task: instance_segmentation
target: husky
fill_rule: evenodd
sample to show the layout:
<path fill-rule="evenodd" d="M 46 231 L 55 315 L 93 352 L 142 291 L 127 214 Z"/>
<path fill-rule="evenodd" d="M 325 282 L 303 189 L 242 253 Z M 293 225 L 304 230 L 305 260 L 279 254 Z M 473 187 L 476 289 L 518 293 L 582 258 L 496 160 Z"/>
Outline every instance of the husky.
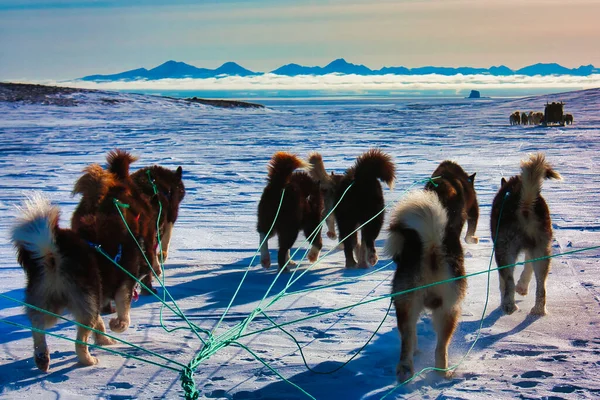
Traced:
<path fill-rule="evenodd" d="M 131 174 L 131 179 L 144 196 L 150 199 L 151 213 L 147 219 L 156 226 L 158 221 L 158 231 L 160 235 L 160 257 L 157 253 L 158 260 L 161 265 L 167 260 L 168 254 L 173 228 L 179 214 L 179 210 L 180 204 L 185 195 L 185 187 L 182 178 L 182 168 L 180 165 L 175 171 L 156 165 L 149 167 L 145 167 Z M 152 275 L 148 274 L 142 283 L 147 287 L 156 293 L 152 285 Z M 144 289 L 141 293 L 148 294 Z"/>
<path fill-rule="evenodd" d="M 396 207 L 392 213 L 388 239 L 385 246 L 385 253 L 391 257 L 397 266 L 392 283 L 392 294 L 453 278 L 459 278 L 465 275 L 464 258 L 460 237 L 450 224 L 449 212 L 434 192 L 425 190 L 418 190 L 409 193 Z M 433 324 L 437 334 L 437 344 L 435 352 L 435 367 L 441 369 L 448 368 L 448 345 L 457 326 L 461 308 L 460 304 L 465 295 L 467 284 L 465 278 L 448 282 L 393 297 L 397 320 L 397 324 L 401 339 L 401 350 L 400 359 L 396 369 L 396 375 L 399 382 L 403 382 L 414 375 L 413 355 L 417 348 L 416 326 L 420 313 L 426 308 L 432 310 Z M 440 372 L 447 377 L 447 372 Z"/>
<path fill-rule="evenodd" d="M 479 240 L 475 235 L 479 216 L 479 208 L 474 185 L 476 173 L 468 176 L 461 166 L 452 161 L 446 160 L 441 163 L 432 174 L 431 178 L 436 178 L 426 183 L 425 189 L 436 192 L 440 200 L 447 211 L 449 220 L 448 223 L 450 228 L 456 231 L 456 233 L 459 237 L 466 221 L 467 223 L 467 230 L 465 238 L 465 242 L 471 244 L 477 244 Z"/>
<path fill-rule="evenodd" d="M 299 231 L 302 229 L 306 237 L 312 239 L 312 245 L 307 257 L 312 263 L 318 259 L 322 245 L 320 220 L 323 210 L 323 201 L 318 184 L 314 182 L 306 172 L 294 170 L 301 168 L 308 169 L 308 164 L 297 156 L 286 152 L 276 152 L 268 165 L 268 182 L 262 194 L 258 207 L 258 216 L 257 229 L 259 236 L 261 259 L 262 267 L 269 269 L 271 262 L 268 248 L 267 235 L 272 225 L 273 227 L 269 238 L 276 234 L 279 240 L 278 263 L 279 268 L 296 265 L 290 258 L 290 250 L 297 238 Z M 284 188 L 285 191 L 277 219 L 275 220 Z"/>
<path fill-rule="evenodd" d="M 112 300 L 116 302 L 117 317 L 111 319 L 109 325 L 111 330 L 119 333 L 126 330 L 130 323 L 130 304 L 134 292 L 135 280 L 113 265 L 113 261 L 117 262 L 137 279 L 150 272 L 141 268 L 140 252 L 115 210 L 104 203 L 100 203 L 98 212 L 86 215 L 79 222 L 78 231 L 58 227 L 60 211 L 41 195 L 37 194 L 26 201 L 21 209 L 21 216 L 11 231 L 11 240 L 17 251 L 17 259 L 27 275 L 27 284 L 25 292 L 25 301 L 32 305 L 59 315 L 66 309 L 74 315 L 76 321 L 99 331 L 93 335 L 98 345 L 114 345 L 113 340 L 101 334 L 106 329 L 99 312 Z M 50 356 L 44 332 L 33 331 L 34 359 L 37 366 L 41 371 L 48 371 L 50 366 Z M 86 366 L 97 364 L 98 360 L 89 353 L 86 343 L 92 331 L 78 325 L 75 349 L 79 362 Z M 26 312 L 34 329 L 45 330 L 56 324 L 57 318 L 29 307 Z M 134 234 L 139 232 L 139 224 L 136 220 L 137 211 L 131 201 L 131 207 L 122 211 Z M 107 193 L 111 200 L 115 197 L 124 204 L 130 200 L 125 188 L 117 185 L 112 187 Z M 112 260 L 108 259 L 97 251 L 100 247 Z"/>
<path fill-rule="evenodd" d="M 393 189 L 395 178 L 395 168 L 389 155 L 377 149 L 371 149 L 357 158 L 355 165 L 347 170 L 344 175 L 326 174 L 320 155 L 312 154 L 309 160 L 313 165 L 314 171 L 312 175 L 313 180 L 320 182 L 329 212 L 335 204 L 339 204 L 334 213 L 339 235 L 343 242 L 346 268 L 367 268 L 376 264 L 378 260 L 375 248 L 375 240 L 379 234 L 385 217 L 383 212 L 373 218 L 378 213 L 384 209 L 384 195 L 379 179 Z M 374 218 L 361 228 L 361 241 L 359 245 L 357 232 L 351 233 L 370 219 Z M 358 262 L 353 258 L 356 254 Z M 335 228 L 329 225 L 330 230 Z"/>
<path fill-rule="evenodd" d="M 84 173 L 75 183 L 72 195 L 81 194 L 81 199 L 72 216 L 71 223 L 71 228 L 79 233 L 83 221 L 97 213 L 103 204 L 108 208 L 114 209 L 115 205 L 113 201 L 116 197 L 108 195 L 115 191 L 126 194 L 129 203 L 134 203 L 133 208 L 139 211 L 135 222 L 140 227 L 137 238 L 144 250 L 146 257 L 141 258 L 143 264 L 149 263 L 157 275 L 161 274 L 161 266 L 157 255 L 156 220 L 158 213 L 154 211 L 150 196 L 146 195 L 141 187 L 137 186 L 129 172 L 130 166 L 138 158 L 125 151 L 117 149 L 108 153 L 106 170 L 96 163 L 84 168 Z M 148 274 L 143 283 L 151 290 L 155 291 L 152 287 L 151 274 Z"/>
<path fill-rule="evenodd" d="M 521 161 L 521 175 L 511 177 L 508 181 L 502 178 L 500 188 L 494 199 L 492 206 L 490 228 L 495 247 L 495 257 L 498 267 L 514 265 L 521 251 L 525 253 L 526 261 L 551 256 L 552 229 L 549 208 L 540 193 L 543 180 L 548 179 L 562 180 L 561 176 L 546 161 L 544 153 L 530 154 L 529 159 Z M 533 272 L 536 279 L 536 297 L 535 304 L 530 313 L 541 316 L 546 314 L 546 281 L 550 268 L 550 258 L 527 262 L 515 288 L 513 274 L 515 266 L 499 269 L 501 302 L 501 308 L 507 314 L 511 314 L 518 309 L 514 297 L 515 291 L 524 297 L 528 292 L 528 288 Z"/>
<path fill-rule="evenodd" d="M 185 195 L 185 188 L 182 178 L 182 168 L 180 165 L 175 171 L 156 165 L 149 167 L 145 167 L 132 174 L 131 178 L 137 187 L 147 196 L 152 199 L 151 203 L 153 211 L 152 220 L 156 222 L 158 218 L 159 210 L 161 211 L 160 229 L 161 241 L 161 256 L 163 261 L 167 261 L 168 253 L 173 227 L 179 215 L 179 206 Z M 154 185 L 158 191 L 154 192 Z"/>

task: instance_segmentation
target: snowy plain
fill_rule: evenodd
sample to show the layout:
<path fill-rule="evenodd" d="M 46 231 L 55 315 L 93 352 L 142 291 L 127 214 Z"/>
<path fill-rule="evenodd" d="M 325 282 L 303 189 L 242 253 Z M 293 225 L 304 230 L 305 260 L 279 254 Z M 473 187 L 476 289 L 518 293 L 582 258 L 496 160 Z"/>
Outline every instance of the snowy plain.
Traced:
<path fill-rule="evenodd" d="M 442 160 L 453 159 L 469 173 L 478 172 L 475 182 L 480 208 L 477 245 L 464 244 L 467 273 L 487 270 L 492 252 L 489 223 L 490 205 L 502 178 L 517 174 L 520 160 L 530 152 L 543 151 L 565 181 L 545 183 L 543 192 L 553 216 L 554 254 L 600 245 L 600 181 L 600 89 L 524 98 L 473 101 L 461 99 L 390 99 L 354 102 L 286 102 L 261 110 L 226 110 L 149 96 L 105 92 L 72 94 L 79 104 L 74 107 L 0 102 L 0 293 L 22 301 L 25 280 L 8 237 L 16 215 L 15 208 L 31 190 L 42 191 L 62 209 L 61 224 L 66 227 L 78 199 L 70 196 L 73 184 L 88 163 L 103 163 L 107 151 L 119 147 L 140 157 L 133 168 L 156 164 L 171 168 L 183 166 L 186 191 L 165 266 L 166 286 L 189 319 L 201 327 L 212 330 L 226 308 L 257 249 L 256 210 L 266 178 L 266 166 L 274 151 L 285 150 L 304 156 L 315 150 L 322 152 L 327 170 L 344 171 L 365 150 L 376 146 L 392 155 L 398 171 L 395 191 L 385 190 L 386 201 L 392 206 L 413 184 L 427 178 Z M 448 381 L 428 372 L 385 398 L 493 399 L 500 398 L 598 398 L 600 394 L 600 250 L 592 250 L 554 258 L 548 282 L 548 315 L 537 319 L 527 316 L 533 304 L 533 293 L 518 299 L 519 311 L 507 317 L 500 312 L 497 271 L 490 274 L 489 302 L 478 342 Z M 77 364 L 73 344 L 50 336 L 51 372 L 38 372 L 32 358 L 31 332 L 0 322 L 0 398 L 79 399 L 180 398 L 183 393 L 178 372 L 91 348 L 101 363 L 85 369 Z M 393 389 L 400 344 L 393 309 L 371 342 L 348 365 L 331 375 L 308 372 L 292 339 L 277 329 L 239 339 L 282 375 L 318 399 L 380 399 Z M 377 272 L 343 269 L 343 255 L 324 234 L 324 251 L 334 250 L 288 289 L 288 293 L 349 280 L 353 281 L 284 297 L 266 312 L 280 324 L 389 294 L 394 264 Z M 390 301 L 385 299 L 285 326 L 301 345 L 308 365 L 314 370 L 327 373 L 351 358 L 369 339 L 385 316 Z M 301 399 L 310 398 L 285 382 L 240 347 L 228 346 L 201 363 L 194 376 L 201 399 Z M 160 325 L 160 302 L 145 296 L 132 306 L 132 326 L 118 337 L 187 365 L 202 345 L 190 331 L 165 332 Z M 487 275 L 470 278 L 461 319 L 450 347 L 450 363 L 458 363 L 474 341 L 486 300 Z M 257 306 L 276 275 L 276 267 L 264 271 L 256 259 L 217 334 L 239 323 Z M 542 110 L 546 101 L 565 101 L 565 110 L 575 115 L 575 125 L 561 127 L 509 126 L 508 115 L 515 110 Z M 432 365 L 435 336 L 429 316 L 424 314 L 418 324 L 420 353 L 415 360 L 417 370 Z M 0 319 L 30 325 L 20 305 L 0 297 Z M 75 338 L 74 326 L 63 321 L 50 331 Z M 260 315 L 248 326 L 249 333 L 272 325 Z M 170 328 L 186 325 L 177 317 L 165 311 L 165 325 Z M 377 242 L 381 268 L 390 262 L 380 253 L 387 234 L 384 229 Z M 121 344 L 112 347 L 131 355 L 147 357 L 142 351 Z M 282 274 L 271 293 L 279 292 L 290 277 Z M 276 238 L 270 240 L 271 251 L 277 251 Z M 300 272 L 310 267 L 303 261 Z"/>

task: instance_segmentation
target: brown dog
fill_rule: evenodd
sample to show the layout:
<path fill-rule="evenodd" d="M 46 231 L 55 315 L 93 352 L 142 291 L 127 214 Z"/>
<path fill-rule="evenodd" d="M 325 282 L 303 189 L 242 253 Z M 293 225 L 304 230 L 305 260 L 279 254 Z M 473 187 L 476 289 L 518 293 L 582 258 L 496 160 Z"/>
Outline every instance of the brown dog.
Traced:
<path fill-rule="evenodd" d="M 306 237 L 312 240 L 312 246 L 308 256 L 309 261 L 313 262 L 317 260 L 322 246 L 320 221 L 323 210 L 323 202 L 318 184 L 313 181 L 307 173 L 299 171 L 293 172 L 299 168 L 307 168 L 308 166 L 305 162 L 296 156 L 286 152 L 276 152 L 269 164 L 268 182 L 261 197 L 258 207 L 258 218 L 257 229 L 261 245 L 261 263 L 264 268 L 269 268 L 271 263 L 267 239 L 267 234 L 273 224 L 273 229 L 269 237 L 277 234 L 279 240 L 278 263 L 279 268 L 295 264 L 290 259 L 290 250 L 297 238 L 299 231 L 302 229 Z M 275 220 L 284 188 L 285 192 L 277 219 Z"/>
<path fill-rule="evenodd" d="M 110 191 L 126 192 L 128 201 L 134 204 L 134 209 L 138 210 L 136 222 L 139 228 L 137 239 L 144 250 L 146 257 L 140 258 L 144 264 L 150 263 L 153 270 L 159 275 L 161 274 L 161 267 L 157 256 L 156 217 L 150 202 L 151 198 L 145 194 L 134 182 L 129 173 L 130 164 L 138 159 L 125 151 L 117 149 L 108 153 L 107 158 L 108 169 L 104 170 L 101 166 L 94 164 L 87 167 L 83 176 L 79 178 L 74 187 L 73 194 L 83 194 L 81 199 L 72 216 L 71 223 L 72 230 L 79 232 L 83 222 L 88 216 L 96 214 L 103 203 L 109 208 L 114 208 L 113 200 L 109 195 Z M 150 273 L 145 279 L 144 283 L 152 290 Z"/>
<path fill-rule="evenodd" d="M 339 232 L 339 236 L 344 242 L 345 264 L 346 268 L 366 268 L 376 264 L 378 259 L 375 248 L 375 240 L 379 234 L 384 220 L 384 213 L 381 213 L 361 228 L 361 246 L 358 245 L 358 232 L 351 233 L 368 221 L 384 208 L 384 199 L 380 179 L 392 188 L 395 177 L 395 168 L 391 160 L 390 156 L 377 149 L 371 149 L 357 158 L 355 165 L 347 170 L 344 175 L 326 174 L 321 156 L 316 153 L 311 154 L 309 161 L 313 164 L 311 175 L 314 181 L 319 182 L 325 197 L 326 212 L 330 212 L 334 205 L 338 204 L 334 213 Z M 328 221 L 329 231 L 333 229 L 332 224 Z M 353 252 L 357 254 L 358 262 L 354 259 Z"/>
<path fill-rule="evenodd" d="M 77 322 L 105 333 L 105 327 L 99 311 L 112 300 L 116 302 L 117 317 L 110 320 L 110 329 L 116 332 L 122 332 L 128 328 L 130 322 L 129 309 L 136 281 L 114 265 L 113 261 L 118 263 L 134 277 L 139 278 L 150 272 L 148 268 L 142 269 L 141 253 L 122 221 L 114 203 L 129 206 L 121 211 L 134 235 L 140 236 L 139 210 L 127 187 L 116 182 L 107 190 L 105 200 L 101 201 L 96 212 L 87 214 L 78 221 L 78 231 L 59 228 L 59 210 L 43 197 L 37 196 L 26 202 L 22 211 L 22 217 L 13 228 L 11 238 L 17 252 L 17 257 L 27 276 L 25 299 L 27 303 L 60 315 L 65 308 L 73 314 Z M 34 359 L 39 369 L 46 372 L 49 368 L 50 358 L 44 333 L 33 331 Z M 48 329 L 56 323 L 57 318 L 28 307 L 27 314 L 34 328 L 41 330 Z M 91 356 L 86 345 L 78 343 L 75 347 L 79 361 L 84 365 L 94 365 L 99 361 Z M 91 331 L 83 327 L 77 326 L 77 340 L 86 344 Z M 115 342 L 99 333 L 93 333 L 97 344 L 109 345 Z M 105 255 L 100 254 L 96 249 L 102 249 Z"/>
<path fill-rule="evenodd" d="M 526 260 L 551 256 L 552 225 L 549 208 L 540 193 L 543 179 L 563 179 L 547 162 L 543 153 L 531 154 L 528 160 L 521 161 L 521 175 L 511 177 L 508 181 L 502 178 L 501 187 L 493 200 L 491 215 L 491 232 L 495 245 L 495 257 L 498 267 L 514 264 L 520 252 L 525 252 Z M 516 292 L 523 296 L 527 294 L 532 273 L 535 273 L 536 283 L 536 301 L 531 311 L 532 315 L 546 315 L 546 281 L 550 268 L 550 259 L 546 258 L 525 264 L 524 269 L 516 286 Z M 511 314 L 518 309 L 514 301 L 515 286 L 513 274 L 515 266 L 499 269 L 501 300 L 501 308 L 507 314 Z"/>
<path fill-rule="evenodd" d="M 441 163 L 432 174 L 432 180 L 425 185 L 426 190 L 434 191 L 438 196 L 448 213 L 448 226 L 455 231 L 459 237 L 466 221 L 468 225 L 465 239 L 465 243 L 478 244 L 478 238 L 474 236 L 477 226 L 479 214 L 479 208 L 474 187 L 475 173 L 469 176 L 457 163 L 446 160 Z"/>

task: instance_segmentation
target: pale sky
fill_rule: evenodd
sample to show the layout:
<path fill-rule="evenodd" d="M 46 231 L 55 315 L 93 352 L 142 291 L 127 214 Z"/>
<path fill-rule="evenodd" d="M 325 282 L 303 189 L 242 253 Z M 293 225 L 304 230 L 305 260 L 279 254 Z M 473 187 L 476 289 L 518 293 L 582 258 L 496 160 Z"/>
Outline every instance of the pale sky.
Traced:
<path fill-rule="evenodd" d="M 292 0 L 87 0 L 0 0 L 0 80 L 70 79 L 98 73 L 114 73 L 141 67 L 151 68 L 171 59 L 206 68 L 215 68 L 227 61 L 234 61 L 253 71 L 269 71 L 291 62 L 307 65 L 323 65 L 343 56 L 347 61 L 377 69 L 383 66 L 417 67 L 426 65 L 487 67 L 503 64 L 514 69 L 540 62 L 556 62 L 568 67 L 592 64 L 600 68 L 600 0 L 329 0 L 310 1 Z"/>

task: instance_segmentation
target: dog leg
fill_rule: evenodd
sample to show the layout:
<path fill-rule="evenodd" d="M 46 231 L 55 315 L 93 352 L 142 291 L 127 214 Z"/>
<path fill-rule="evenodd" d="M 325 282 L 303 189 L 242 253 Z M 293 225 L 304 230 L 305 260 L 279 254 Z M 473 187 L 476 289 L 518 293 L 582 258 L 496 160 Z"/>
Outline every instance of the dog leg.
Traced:
<path fill-rule="evenodd" d="M 84 343 L 76 343 L 75 346 L 77 356 L 80 363 L 85 366 L 90 366 L 98 364 L 98 359 L 90 354 L 88 349 L 87 342 L 91 332 L 89 329 L 77 325 L 77 340 Z M 92 325 L 92 320 L 77 321 L 88 326 Z"/>
<path fill-rule="evenodd" d="M 104 335 L 94 332 L 94 339 L 96 344 L 103 346 L 107 346 L 116 344 L 116 341 Z M 107 332 L 103 321 L 100 315 L 97 315 L 96 320 L 94 326 L 95 329 L 101 332 Z"/>
<path fill-rule="evenodd" d="M 381 214 L 375 218 L 362 228 L 361 233 L 362 242 L 361 247 L 363 247 L 362 251 L 364 254 L 364 261 L 366 264 L 367 268 L 376 264 L 378 260 L 378 258 L 375 247 L 375 241 L 380 232 L 381 228 L 383 224 L 383 214 Z"/>
<path fill-rule="evenodd" d="M 476 231 L 479 215 L 479 209 L 476 201 L 475 204 L 468 210 L 467 217 L 468 215 L 467 222 L 467 232 L 465 238 L 465 242 L 469 244 L 478 244 L 480 239 L 476 236 L 474 236 Z"/>
<path fill-rule="evenodd" d="M 354 268 L 357 266 L 357 262 L 355 261 L 353 253 L 355 248 L 357 245 L 357 239 L 358 235 L 357 232 L 350 234 L 354 229 L 346 224 L 338 220 L 338 227 L 341 238 L 346 238 L 343 243 L 343 247 L 345 258 L 345 268 Z"/>
<path fill-rule="evenodd" d="M 399 383 L 404 382 L 414 375 L 414 363 L 413 355 L 416 349 L 417 338 L 416 331 L 416 325 L 419 314 L 422 308 L 422 304 L 417 304 L 417 300 L 412 296 L 402 297 L 402 300 L 394 299 L 397 321 L 397 325 L 401 340 L 401 350 L 399 362 L 396 368 L 396 376 Z"/>
<path fill-rule="evenodd" d="M 163 234 L 161 238 L 161 248 L 162 262 L 165 262 L 167 260 L 168 256 L 169 247 L 172 235 L 173 228 L 174 224 L 171 222 L 166 222 Z"/>
<path fill-rule="evenodd" d="M 337 237 L 335 229 L 335 217 L 332 213 L 326 220 L 327 228 L 328 228 L 327 235 L 330 239 L 336 239 Z"/>
<path fill-rule="evenodd" d="M 548 258 L 542 260 L 538 260 L 533 263 L 533 268 L 536 280 L 536 295 L 535 304 L 529 314 L 541 316 L 546 315 L 547 312 L 546 307 L 546 282 L 550 267 L 550 259 Z M 545 252 L 541 252 L 538 254 L 532 253 L 533 258 L 537 258 L 550 255 L 550 249 L 548 248 Z"/>
<path fill-rule="evenodd" d="M 46 372 L 49 370 L 50 360 L 49 351 L 47 346 L 45 333 L 34 331 L 32 331 L 34 350 L 34 358 L 36 365 L 41 371 Z M 56 318 L 29 308 L 27 312 L 31 322 L 32 327 L 43 331 L 52 326 L 56 323 Z"/>
<path fill-rule="evenodd" d="M 262 244 L 260 248 L 261 260 L 261 264 L 265 269 L 269 269 L 271 265 L 270 252 L 269 254 L 268 243 L 268 239 L 266 239 L 266 235 L 263 232 L 259 233 L 259 246 L 262 242 Z"/>
<path fill-rule="evenodd" d="M 357 268 L 363 269 L 367 269 L 369 268 L 369 264 L 367 260 L 368 256 L 368 249 L 366 244 L 364 241 L 359 244 L 356 245 L 354 254 L 357 260 Z"/>
<path fill-rule="evenodd" d="M 499 270 L 500 283 L 501 303 L 502 310 L 509 315 L 515 312 L 518 308 L 515 302 L 514 296 L 515 292 L 515 286 L 513 272 L 514 274 L 514 267 L 507 267 Z M 501 254 L 497 249 L 496 254 L 496 261 L 498 266 L 500 267 L 514 264 L 516 258 L 516 254 Z"/>
<path fill-rule="evenodd" d="M 437 335 L 437 343 L 435 353 L 435 367 L 439 369 L 438 373 L 446 378 L 451 376 L 450 371 L 445 371 L 448 367 L 448 347 L 453 334 L 457 326 L 457 323 L 460 310 L 457 306 L 449 310 L 448 310 L 443 306 L 433 310 L 432 315 L 433 322 Z"/>
<path fill-rule="evenodd" d="M 526 263 L 520 277 L 518 281 L 515 289 L 518 294 L 522 296 L 527 296 L 529 284 L 533 273 L 533 268 L 532 263 Z M 528 253 L 525 259 L 531 259 Z"/>
<path fill-rule="evenodd" d="M 307 256 L 308 260 L 312 263 L 316 262 L 319 256 L 320 252 L 322 248 L 322 242 L 320 222 L 317 217 L 311 220 L 310 222 L 305 225 L 303 230 L 307 240 L 314 231 L 314 238 L 312 239 L 312 243 L 311 248 Z"/>
<path fill-rule="evenodd" d="M 131 285 L 123 284 L 117 291 L 115 296 L 115 300 L 117 315 L 117 317 L 110 320 L 109 325 L 111 330 L 118 333 L 124 332 L 129 326 L 130 322 L 130 317 L 129 313 L 130 311 L 132 290 Z"/>
<path fill-rule="evenodd" d="M 279 242 L 278 261 L 278 265 L 280 269 L 285 267 L 288 269 L 296 265 L 297 264 L 290 259 L 290 250 L 297 238 L 298 232 L 298 228 L 291 226 L 284 231 L 280 231 L 278 234 Z"/>

